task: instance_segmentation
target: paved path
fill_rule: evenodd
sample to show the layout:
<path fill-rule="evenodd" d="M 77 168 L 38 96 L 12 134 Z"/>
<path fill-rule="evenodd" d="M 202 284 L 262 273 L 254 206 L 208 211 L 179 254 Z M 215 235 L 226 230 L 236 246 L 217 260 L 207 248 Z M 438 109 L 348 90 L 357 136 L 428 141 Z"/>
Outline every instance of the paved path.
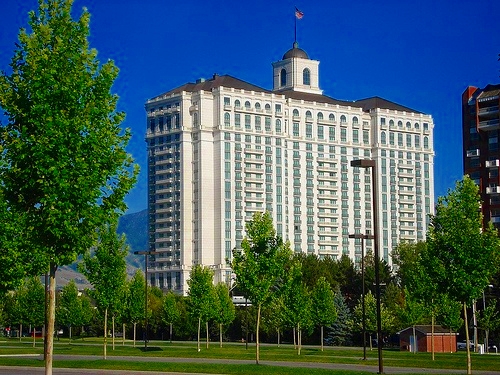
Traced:
<path fill-rule="evenodd" d="M 260 361 L 261 365 L 292 367 L 297 368 L 320 368 L 332 370 L 338 370 L 361 371 L 378 373 L 378 366 L 375 360 L 373 365 L 306 362 L 266 361 Z M 141 362 L 204 363 L 219 364 L 223 363 L 228 364 L 247 364 L 252 365 L 256 362 L 252 360 L 218 359 L 210 359 L 155 357 L 115 356 L 109 356 L 107 361 L 119 361 L 124 362 L 128 361 Z M 94 375 L 117 375 L 121 374 L 128 375 L 151 375 L 153 372 L 140 371 L 76 369 L 54 368 L 52 372 L 56 375 L 73 375 L 77 374 Z M 384 374 L 465 374 L 466 370 L 417 368 L 384 366 Z M 44 374 L 44 368 L 0 366 L 0 374 L 19 375 L 23 375 Z M 58 361 L 58 365 L 63 365 L 64 360 L 77 360 L 81 361 L 90 360 L 98 360 L 103 356 L 63 355 L 54 355 L 54 361 Z M 473 370 L 473 374 L 482 375 L 500 375 L 500 371 L 483 371 Z M 178 375 L 181 373 L 175 372 L 156 372 L 153 374 L 164 375 Z M 196 374 L 182 373 L 185 375 L 194 375 Z M 208 375 L 198 373 L 196 375 Z M 22 357 L 22 355 L 17 355 L 17 357 Z M 27 358 L 32 356 L 25 355 Z"/>

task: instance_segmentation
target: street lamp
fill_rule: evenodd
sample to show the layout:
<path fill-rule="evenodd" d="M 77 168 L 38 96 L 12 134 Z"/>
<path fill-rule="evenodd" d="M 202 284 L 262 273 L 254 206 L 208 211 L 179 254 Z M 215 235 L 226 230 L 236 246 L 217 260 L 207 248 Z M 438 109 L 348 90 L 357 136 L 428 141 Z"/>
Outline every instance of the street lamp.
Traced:
<path fill-rule="evenodd" d="M 365 326 L 366 321 L 365 308 L 365 289 L 364 256 L 364 240 L 369 239 L 374 239 L 374 235 L 364 234 L 350 234 L 348 238 L 361 239 L 361 259 L 362 281 L 362 326 L 363 348 L 363 360 L 366 360 L 366 339 Z"/>
<path fill-rule="evenodd" d="M 379 374 L 383 374 L 382 340 L 381 317 L 380 277 L 380 271 L 379 267 L 380 259 L 378 243 L 379 242 L 378 227 L 378 210 L 376 189 L 377 185 L 376 181 L 377 181 L 376 161 L 371 159 L 358 159 L 351 161 L 351 167 L 357 167 L 366 169 L 371 167 L 372 171 L 372 189 L 373 211 L 374 254 L 375 262 L 375 275 L 376 297 L 377 323 L 377 346 L 378 350 Z"/>
<path fill-rule="evenodd" d="M 147 268 L 148 256 L 158 254 L 158 252 L 151 250 L 149 251 L 134 251 L 134 254 L 139 255 L 144 255 L 145 257 L 145 266 L 144 270 L 145 274 L 145 332 L 144 337 L 145 351 L 147 351 L 148 333 L 148 292 L 147 294 L 148 287 Z"/>

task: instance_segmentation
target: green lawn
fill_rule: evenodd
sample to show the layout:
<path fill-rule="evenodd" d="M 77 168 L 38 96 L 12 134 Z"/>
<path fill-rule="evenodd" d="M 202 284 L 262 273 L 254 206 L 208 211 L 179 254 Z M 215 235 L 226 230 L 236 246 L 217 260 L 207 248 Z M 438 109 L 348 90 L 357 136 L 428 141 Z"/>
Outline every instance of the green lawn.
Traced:
<path fill-rule="evenodd" d="M 255 346 L 250 344 L 247 351 L 244 344 L 224 343 L 224 348 L 219 348 L 218 342 L 211 343 L 208 350 L 203 344 L 201 352 L 197 352 L 195 342 L 187 343 L 150 342 L 148 346 L 150 350 L 144 351 L 143 342 L 137 342 L 135 349 L 128 339 L 123 347 L 121 339 L 115 342 L 115 351 L 109 340 L 107 348 L 108 360 L 55 360 L 54 365 L 62 367 L 140 370 L 157 371 L 220 373 L 229 374 L 304 374 L 304 369 L 298 368 L 240 364 L 217 364 L 203 363 L 203 358 L 220 359 L 255 360 Z M 323 353 L 319 347 L 303 347 L 300 357 L 290 344 L 279 347 L 275 345 L 263 345 L 261 349 L 261 361 L 278 361 L 332 363 L 377 365 L 377 350 L 367 351 L 368 361 L 362 361 L 362 348 L 348 348 L 326 347 Z M 433 362 L 430 353 L 411 353 L 394 350 L 383 350 L 384 366 L 448 369 L 466 370 L 466 353 L 437 353 Z M 84 340 L 74 340 L 70 343 L 66 338 L 54 342 L 54 354 L 88 355 L 103 356 L 102 339 L 88 338 Z M 43 342 L 37 339 L 37 346 L 33 348 L 31 339 L 27 338 L 20 342 L 16 339 L 0 340 L 0 355 L 15 354 L 43 354 Z M 472 370 L 496 371 L 500 370 L 500 355 L 481 355 L 472 353 Z M 200 359 L 199 363 L 178 363 L 129 361 L 113 361 L 112 356 L 143 357 L 171 357 Z M 43 362 L 36 358 L 24 358 L 0 356 L 0 365 L 33 366 L 42 366 Z M 310 375 L 321 374 L 353 374 L 352 371 L 335 371 L 323 369 L 306 369 Z M 374 373 L 371 368 L 365 373 Z"/>

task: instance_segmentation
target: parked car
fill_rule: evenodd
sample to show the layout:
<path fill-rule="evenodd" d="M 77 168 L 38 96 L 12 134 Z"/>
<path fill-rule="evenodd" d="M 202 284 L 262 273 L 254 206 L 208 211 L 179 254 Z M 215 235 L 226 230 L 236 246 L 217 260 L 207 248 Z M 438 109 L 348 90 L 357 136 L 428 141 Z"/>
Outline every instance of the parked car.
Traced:
<path fill-rule="evenodd" d="M 467 346 L 467 344 L 464 340 L 463 342 L 457 342 L 457 350 L 465 350 Z M 469 341 L 469 346 L 470 350 L 473 350 L 474 348 L 474 343 L 471 341 Z"/>

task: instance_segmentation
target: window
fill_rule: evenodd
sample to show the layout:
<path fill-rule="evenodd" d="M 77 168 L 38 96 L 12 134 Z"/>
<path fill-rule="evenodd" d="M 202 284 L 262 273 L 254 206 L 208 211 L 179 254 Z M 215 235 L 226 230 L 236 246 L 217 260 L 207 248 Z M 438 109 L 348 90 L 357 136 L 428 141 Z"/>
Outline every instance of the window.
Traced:
<path fill-rule="evenodd" d="M 293 136 L 298 137 L 299 135 L 299 123 L 294 122 L 293 125 Z"/>
<path fill-rule="evenodd" d="M 385 132 L 381 132 L 381 144 L 384 145 L 386 144 L 386 134 Z"/>
<path fill-rule="evenodd" d="M 250 109 L 251 105 L 249 101 L 246 101 L 245 103 L 245 107 L 246 109 Z"/>
<path fill-rule="evenodd" d="M 352 138 L 353 136 L 353 142 L 355 143 L 359 143 L 359 130 L 355 129 L 353 129 Z"/>
<path fill-rule="evenodd" d="M 269 117 L 265 117 L 265 130 L 267 131 L 271 131 L 271 118 Z"/>
<path fill-rule="evenodd" d="M 307 120 L 311 121 L 312 119 L 312 113 L 310 111 L 306 111 L 306 122 Z"/>
<path fill-rule="evenodd" d="M 265 104 L 265 110 L 269 112 L 271 109 L 271 108 L 270 104 Z"/>
<path fill-rule="evenodd" d="M 236 108 L 240 108 L 241 105 L 239 100 L 235 100 L 234 104 Z"/>
<path fill-rule="evenodd" d="M 276 121 L 276 133 L 281 133 L 281 121 L 282 120 L 278 119 Z"/>
<path fill-rule="evenodd" d="M 303 84 L 306 85 L 310 85 L 310 70 L 307 68 L 306 67 L 303 71 Z"/>
<path fill-rule="evenodd" d="M 258 102 L 256 103 L 255 104 L 255 109 L 259 111 L 260 111 L 261 107 L 260 103 Z"/>
<path fill-rule="evenodd" d="M 340 118 L 340 122 L 343 123 L 347 123 L 347 121 L 346 116 L 342 115 Z"/>
<path fill-rule="evenodd" d="M 357 117 L 353 117 L 352 122 L 354 125 L 358 125 L 359 123 L 358 119 Z"/>
<path fill-rule="evenodd" d="M 341 140 L 342 142 L 346 142 L 347 140 L 347 129 L 345 128 L 341 128 Z"/>
<path fill-rule="evenodd" d="M 226 112 L 224 115 L 224 125 L 227 127 L 231 126 L 230 125 L 230 114 Z"/>
<path fill-rule="evenodd" d="M 318 133 L 318 138 L 320 139 L 324 139 L 324 127 L 320 125 L 319 125 L 317 129 Z"/>
<path fill-rule="evenodd" d="M 429 147 L 429 139 L 428 137 L 424 137 L 423 144 L 424 142 L 424 149 L 428 149 Z"/>
<path fill-rule="evenodd" d="M 280 73 L 280 86 L 286 86 L 287 82 L 287 74 L 286 69 L 282 69 Z"/>
<path fill-rule="evenodd" d="M 235 125 L 236 127 L 240 127 L 241 125 L 240 114 L 235 114 Z"/>
<path fill-rule="evenodd" d="M 334 114 L 330 114 L 329 117 L 329 121 L 334 122 L 335 122 L 335 115 Z"/>
<path fill-rule="evenodd" d="M 299 117 L 299 111 L 296 109 L 294 109 L 293 112 L 293 117 Z"/>
<path fill-rule="evenodd" d="M 323 114 L 322 112 L 318 112 L 317 116 L 317 120 L 320 121 L 324 120 L 323 119 Z"/>
<path fill-rule="evenodd" d="M 224 97 L 224 104 L 225 106 L 229 106 L 230 104 L 230 98 L 228 97 Z"/>

